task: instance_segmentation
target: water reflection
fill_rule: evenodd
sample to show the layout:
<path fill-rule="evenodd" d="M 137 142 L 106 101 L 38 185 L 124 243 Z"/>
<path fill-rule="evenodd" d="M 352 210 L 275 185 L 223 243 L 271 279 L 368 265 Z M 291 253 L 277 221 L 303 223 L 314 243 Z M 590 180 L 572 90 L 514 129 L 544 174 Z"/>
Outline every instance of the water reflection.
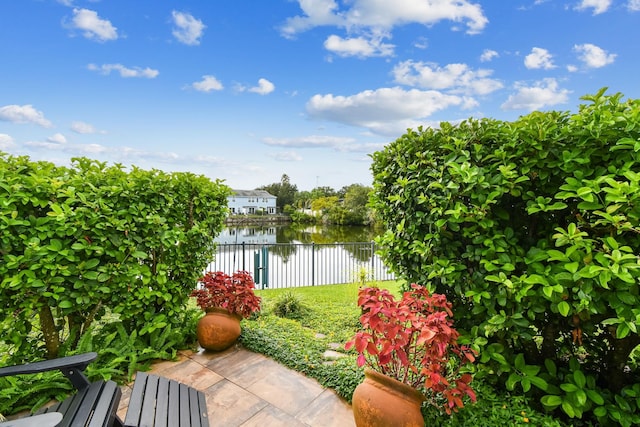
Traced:
<path fill-rule="evenodd" d="M 221 234 L 214 239 L 217 243 L 233 244 L 250 243 L 262 243 L 266 244 L 281 243 L 311 243 L 326 244 L 338 242 L 370 242 L 382 232 L 370 227 L 342 226 L 327 226 L 279 225 L 277 226 L 258 226 L 228 227 L 224 229 Z"/>

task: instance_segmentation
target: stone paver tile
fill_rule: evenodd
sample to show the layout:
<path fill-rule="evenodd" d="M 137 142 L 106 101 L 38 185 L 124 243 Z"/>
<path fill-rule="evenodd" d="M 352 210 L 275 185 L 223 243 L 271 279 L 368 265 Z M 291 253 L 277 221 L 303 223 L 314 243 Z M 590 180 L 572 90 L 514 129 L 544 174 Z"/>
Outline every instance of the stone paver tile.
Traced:
<path fill-rule="evenodd" d="M 192 352 L 189 356 L 190 359 L 202 364 L 206 365 L 212 361 L 218 359 L 224 358 L 235 353 L 239 351 L 247 351 L 240 348 L 237 343 L 228 349 L 221 351 L 216 352 L 212 351 L 207 351 L 198 346 L 199 350 L 196 352 Z"/>
<path fill-rule="evenodd" d="M 268 405 L 265 401 L 227 380 L 223 380 L 210 387 L 204 391 L 206 400 L 210 424 L 214 426 L 236 427 L 240 426 Z"/>
<path fill-rule="evenodd" d="M 178 352 L 176 360 L 164 360 L 155 362 L 151 366 L 151 372 L 159 375 L 163 370 L 171 368 L 177 364 L 184 361 L 188 360 L 188 357 Z"/>
<path fill-rule="evenodd" d="M 273 406 L 267 406 L 242 425 L 241 427 L 309 427 L 308 425 L 296 419 L 290 415 Z"/>
<path fill-rule="evenodd" d="M 274 369 L 285 369 L 280 365 L 263 355 L 245 350 L 242 350 L 237 352 L 229 354 L 227 356 L 210 361 L 206 366 L 213 371 L 235 383 L 242 387 L 246 388 L 255 382 L 263 378 L 267 375 Z"/>
<path fill-rule="evenodd" d="M 295 416 L 321 394 L 325 389 L 315 381 L 295 371 L 280 366 L 273 369 L 265 376 L 247 387 L 247 390 L 291 415 Z"/>
<path fill-rule="evenodd" d="M 204 390 L 224 379 L 223 377 L 208 369 L 200 364 L 189 359 L 176 364 L 172 367 L 166 368 L 158 373 L 153 370 L 150 372 L 186 384 L 198 390 Z"/>
<path fill-rule="evenodd" d="M 124 420 L 128 406 L 132 389 L 130 387 L 125 385 L 120 387 L 122 394 L 119 404 L 118 408 L 117 413 L 121 420 Z"/>
<path fill-rule="evenodd" d="M 314 427 L 355 427 L 355 423 L 351 406 L 329 389 L 325 389 L 323 393 L 317 398 L 312 403 L 297 414 L 296 418 L 308 425 Z"/>

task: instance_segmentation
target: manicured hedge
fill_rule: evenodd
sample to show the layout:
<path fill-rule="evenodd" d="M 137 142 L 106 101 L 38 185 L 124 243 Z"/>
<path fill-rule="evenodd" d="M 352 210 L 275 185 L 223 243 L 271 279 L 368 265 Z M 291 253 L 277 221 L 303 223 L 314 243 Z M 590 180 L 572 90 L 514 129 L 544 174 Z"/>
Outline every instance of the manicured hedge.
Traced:
<path fill-rule="evenodd" d="M 213 237 L 221 231 L 226 213 L 226 198 L 231 190 L 220 182 L 189 173 L 165 173 L 158 170 L 144 170 L 134 167 L 127 172 L 121 165 L 108 166 L 104 163 L 84 158 L 74 159 L 72 167 L 62 167 L 49 163 L 0 153 L 0 317 L 12 319 L 0 333 L 15 358 L 55 357 L 62 351 L 72 350 L 84 332 L 108 311 L 119 316 L 127 331 L 143 336 L 178 321 L 192 290 L 214 253 Z"/>
<path fill-rule="evenodd" d="M 535 112 L 511 122 L 488 119 L 470 119 L 458 124 L 441 123 L 440 127 L 410 131 L 373 156 L 374 193 L 371 201 L 389 231 L 379 239 L 386 262 L 398 275 L 444 294 L 453 302 L 456 326 L 480 353 L 478 377 L 486 376 L 509 390 L 518 390 L 536 398 L 546 410 L 555 410 L 567 417 L 593 421 L 603 425 L 630 425 L 640 423 L 640 383 L 637 366 L 640 320 L 640 100 L 624 100 L 621 94 L 606 95 L 606 89 L 586 97 L 578 112 Z"/>

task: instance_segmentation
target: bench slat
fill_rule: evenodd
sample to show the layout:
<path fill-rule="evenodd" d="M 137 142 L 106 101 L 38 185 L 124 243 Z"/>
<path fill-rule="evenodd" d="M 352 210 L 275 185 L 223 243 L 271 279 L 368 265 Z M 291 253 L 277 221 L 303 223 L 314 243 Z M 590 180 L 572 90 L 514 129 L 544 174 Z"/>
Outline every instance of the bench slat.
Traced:
<path fill-rule="evenodd" d="M 203 393 L 184 384 L 166 378 L 144 373 L 138 373 L 135 380 L 124 424 L 127 427 L 209 427 L 206 406 L 206 400 Z"/>
<path fill-rule="evenodd" d="M 129 404 L 124 422 L 124 426 L 138 426 L 140 417 L 146 384 L 147 373 L 142 372 L 137 372 L 133 389 L 130 398 Z"/>
<path fill-rule="evenodd" d="M 168 411 L 168 426 L 179 426 L 179 404 L 178 406 L 179 398 L 179 383 L 174 381 L 170 381 L 169 386 Z"/>
<path fill-rule="evenodd" d="M 146 385 L 144 393 L 144 397 L 140 419 L 139 427 L 150 427 L 154 426 L 156 411 L 156 405 L 158 378 L 158 376 L 148 375 L 146 379 Z"/>
<path fill-rule="evenodd" d="M 198 394 L 198 400 L 200 417 L 201 427 L 209 427 L 208 414 L 205 396 L 204 393 L 200 392 Z"/>
<path fill-rule="evenodd" d="M 120 389 L 116 383 L 112 381 L 107 381 L 103 386 L 100 399 L 95 408 L 88 427 L 105 427 L 112 426 L 115 418 L 118 405 L 122 394 Z"/>
<path fill-rule="evenodd" d="M 156 412 L 155 427 L 167 427 L 168 413 L 169 391 L 169 380 L 163 377 L 160 377 L 158 383 L 157 397 L 156 408 Z"/>
<path fill-rule="evenodd" d="M 179 391 L 180 398 L 179 402 L 180 420 L 180 427 L 189 427 L 191 420 L 189 410 L 189 388 L 184 384 L 180 384 L 180 393 Z"/>

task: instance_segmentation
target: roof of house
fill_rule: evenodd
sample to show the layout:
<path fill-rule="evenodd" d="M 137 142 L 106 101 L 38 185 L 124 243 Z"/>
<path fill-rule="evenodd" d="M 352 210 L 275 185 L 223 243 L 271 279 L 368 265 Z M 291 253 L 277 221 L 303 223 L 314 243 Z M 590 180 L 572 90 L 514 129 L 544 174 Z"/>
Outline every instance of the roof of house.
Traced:
<path fill-rule="evenodd" d="M 276 196 L 271 195 L 271 194 L 264 190 L 232 190 L 234 194 L 235 195 L 241 197 L 251 197 L 272 198 L 276 198 Z"/>

